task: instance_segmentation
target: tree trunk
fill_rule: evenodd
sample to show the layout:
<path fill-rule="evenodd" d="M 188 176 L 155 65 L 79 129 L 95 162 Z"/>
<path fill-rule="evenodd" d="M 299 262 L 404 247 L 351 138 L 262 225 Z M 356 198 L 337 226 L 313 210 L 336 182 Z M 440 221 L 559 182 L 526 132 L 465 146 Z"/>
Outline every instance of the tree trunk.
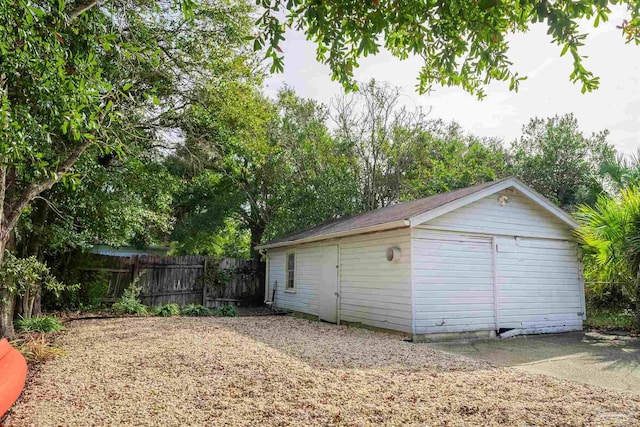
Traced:
<path fill-rule="evenodd" d="M 640 271 L 639 271 L 636 276 L 635 285 L 635 299 L 636 319 L 636 327 L 640 328 Z"/>
<path fill-rule="evenodd" d="M 13 323 L 14 317 L 15 295 L 9 291 L 0 284 L 0 337 L 6 337 L 10 339 L 15 338 L 15 331 Z M 4 253 L 8 238 L 6 233 L 4 239 L 0 239 L 0 267 L 4 261 Z"/>
<path fill-rule="evenodd" d="M 41 284 L 35 291 L 31 308 L 31 316 L 33 317 L 37 317 L 41 315 L 42 313 L 41 303 L 42 289 Z"/>
<path fill-rule="evenodd" d="M 251 258 L 255 260 L 260 261 L 261 256 L 259 252 L 255 247 L 260 244 L 265 230 L 265 227 L 261 224 L 254 224 L 250 226 L 250 231 L 251 235 L 250 240 L 250 250 Z"/>
<path fill-rule="evenodd" d="M 42 198 L 38 198 L 32 204 L 32 209 L 31 218 L 32 224 L 31 231 L 25 238 L 21 239 L 20 243 L 17 248 L 17 253 L 24 257 L 34 256 L 41 261 L 41 249 L 46 222 L 48 217 L 49 207 Z M 17 306 L 18 314 L 24 318 L 30 318 L 34 316 L 38 316 L 41 312 L 41 286 L 43 285 L 39 282 L 34 285 L 34 288 L 26 291 L 24 296 L 20 297 Z"/>
<path fill-rule="evenodd" d="M 13 323 L 14 308 L 15 300 L 15 296 L 4 289 L 0 290 L 0 336 L 6 337 L 9 339 L 15 338 L 15 331 Z"/>

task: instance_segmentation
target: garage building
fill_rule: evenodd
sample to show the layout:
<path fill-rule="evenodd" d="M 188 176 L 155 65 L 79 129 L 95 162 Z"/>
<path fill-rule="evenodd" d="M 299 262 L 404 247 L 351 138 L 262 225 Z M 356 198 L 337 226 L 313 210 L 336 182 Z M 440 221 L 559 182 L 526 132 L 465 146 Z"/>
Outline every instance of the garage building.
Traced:
<path fill-rule="evenodd" d="M 578 246 L 572 232 L 577 226 L 572 217 L 516 178 L 507 178 L 334 220 L 266 243 L 258 247 L 267 258 L 266 300 L 278 308 L 308 314 L 326 321 L 338 323 L 357 323 L 411 334 L 416 340 L 439 338 L 455 335 L 494 336 L 498 334 L 538 333 L 580 330 L 585 316 L 584 288 Z"/>

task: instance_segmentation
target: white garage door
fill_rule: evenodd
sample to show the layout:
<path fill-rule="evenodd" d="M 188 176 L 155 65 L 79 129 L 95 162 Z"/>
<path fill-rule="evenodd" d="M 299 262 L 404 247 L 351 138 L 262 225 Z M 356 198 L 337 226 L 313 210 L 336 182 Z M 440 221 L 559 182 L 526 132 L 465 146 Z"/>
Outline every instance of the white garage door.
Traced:
<path fill-rule="evenodd" d="M 495 330 L 495 322 L 491 239 L 445 233 L 433 233 L 420 231 L 420 238 L 414 239 L 412 249 L 416 328 L 416 334 L 488 330 Z"/>
<path fill-rule="evenodd" d="M 496 258 L 497 271 L 499 311 L 498 315 L 500 328 L 522 329 L 528 332 L 547 332 L 582 329 L 583 303 L 581 273 L 577 257 L 577 248 L 574 242 L 544 239 L 512 237 L 512 238 L 496 238 L 497 247 Z"/>

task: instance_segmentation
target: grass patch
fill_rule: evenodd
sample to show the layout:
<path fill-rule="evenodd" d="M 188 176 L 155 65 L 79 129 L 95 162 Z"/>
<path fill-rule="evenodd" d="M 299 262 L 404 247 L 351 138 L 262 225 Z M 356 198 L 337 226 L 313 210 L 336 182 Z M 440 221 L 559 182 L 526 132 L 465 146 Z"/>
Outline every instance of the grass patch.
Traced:
<path fill-rule="evenodd" d="M 176 316 L 180 314 L 180 308 L 177 304 L 169 303 L 171 304 L 166 304 L 156 308 L 155 313 L 155 315 L 162 317 L 169 317 Z"/>
<path fill-rule="evenodd" d="M 237 308 L 235 306 L 231 305 L 224 305 L 214 309 L 214 313 L 216 316 L 227 317 L 235 317 L 239 316 L 239 312 Z"/>
<path fill-rule="evenodd" d="M 18 319 L 15 323 L 19 331 L 30 332 L 55 332 L 63 330 L 64 328 L 60 322 L 55 318 L 47 316 L 43 317 L 39 317 L 23 318 Z"/>
<path fill-rule="evenodd" d="M 183 307 L 181 311 L 181 315 L 195 317 L 209 316 L 214 315 L 210 309 L 199 304 L 188 304 Z"/>
<path fill-rule="evenodd" d="M 64 350 L 53 345 L 50 336 L 44 333 L 25 333 L 15 340 L 11 341 L 11 345 L 21 353 L 29 363 L 39 363 L 61 356 L 65 354 Z"/>
<path fill-rule="evenodd" d="M 635 314 L 630 310 L 613 311 L 607 310 L 591 310 L 587 312 L 587 318 L 585 322 L 585 327 L 595 329 L 607 331 L 606 330 L 620 329 L 628 331 L 639 331 L 635 323 Z"/>

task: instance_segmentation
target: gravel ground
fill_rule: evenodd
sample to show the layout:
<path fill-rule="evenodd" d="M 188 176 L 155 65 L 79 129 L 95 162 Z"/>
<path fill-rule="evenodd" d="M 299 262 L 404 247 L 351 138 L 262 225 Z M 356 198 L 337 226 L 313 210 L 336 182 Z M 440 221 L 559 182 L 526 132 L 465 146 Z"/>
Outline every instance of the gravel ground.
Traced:
<path fill-rule="evenodd" d="M 511 426 L 548 425 L 640 425 L 640 397 L 500 368 L 440 352 L 423 345 L 404 342 L 398 336 L 280 316 L 229 318 L 138 318 L 73 321 L 59 343 L 67 354 L 44 365 L 6 421 L 6 425 L 41 426 L 138 425 L 143 426 L 228 425 L 507 425 Z"/>

